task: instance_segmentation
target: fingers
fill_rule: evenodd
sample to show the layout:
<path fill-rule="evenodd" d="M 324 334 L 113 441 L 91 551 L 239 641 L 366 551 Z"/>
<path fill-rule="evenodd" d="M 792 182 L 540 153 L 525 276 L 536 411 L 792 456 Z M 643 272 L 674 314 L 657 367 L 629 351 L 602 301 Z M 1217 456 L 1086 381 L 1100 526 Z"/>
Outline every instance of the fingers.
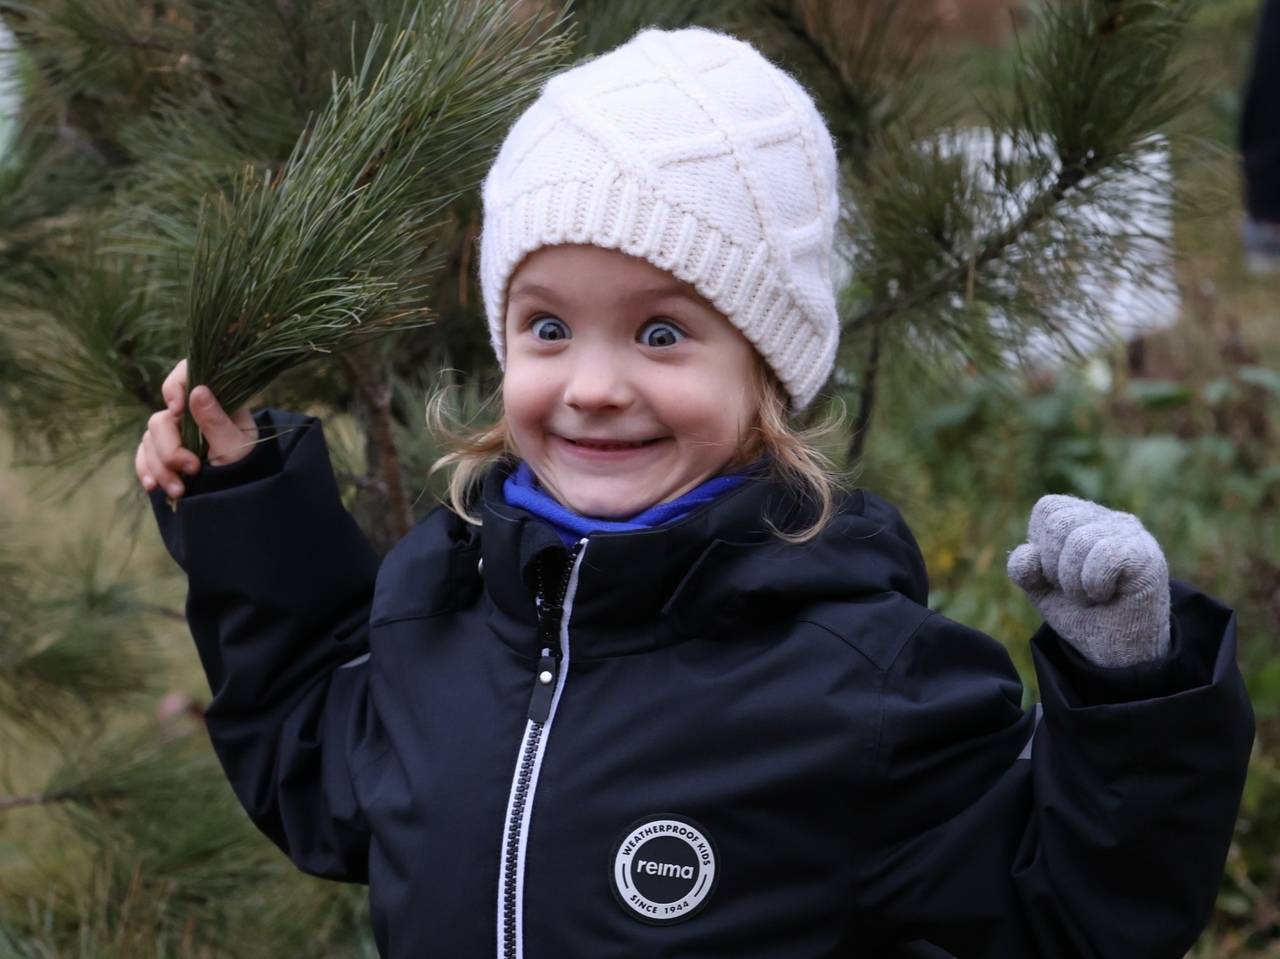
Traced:
<path fill-rule="evenodd" d="M 175 464 L 175 459 L 189 464 L 195 455 L 181 448 L 167 459 L 157 450 L 155 434 L 152 430 L 148 430 L 141 442 L 143 464 L 142 475 L 151 478 L 153 482 L 150 487 L 143 478 L 144 488 L 162 487 L 170 497 L 177 498 L 185 494 L 185 485 Z M 198 463 L 191 470 L 192 474 L 199 469 Z"/>
<path fill-rule="evenodd" d="M 163 382 L 161 389 L 167 408 L 154 412 L 148 420 L 148 426 L 135 454 L 135 470 L 142 485 L 148 492 L 162 486 L 169 496 L 176 499 L 186 491 L 180 474 L 194 475 L 201 467 L 200 459 L 196 454 L 182 446 L 179 428 L 185 403 L 185 391 L 187 379 L 187 359 L 178 362 Z"/>
<path fill-rule="evenodd" d="M 220 465 L 238 460 L 247 454 L 257 435 L 256 426 L 247 408 L 237 411 L 235 418 L 229 417 L 207 385 L 202 384 L 193 390 L 190 398 L 192 415 L 209 445 L 208 459 L 211 465 Z"/>
<path fill-rule="evenodd" d="M 1114 594 L 1120 566 L 1106 558 L 1115 554 L 1105 545 L 1116 524 L 1100 521 L 1077 527 L 1069 533 L 1062 547 L 1057 564 L 1058 579 L 1061 589 L 1073 602 L 1083 605 L 1107 602 Z M 1084 581 L 1084 571 L 1090 557 L 1095 557 L 1088 585 Z"/>
<path fill-rule="evenodd" d="M 183 411 L 187 382 L 187 358 L 182 358 L 162 383 L 161 392 L 169 411 L 180 416 Z"/>
<path fill-rule="evenodd" d="M 1043 576 L 1055 588 L 1059 586 L 1059 574 L 1061 554 L 1067 539 L 1074 530 L 1091 522 L 1096 521 L 1111 513 L 1108 509 L 1090 501 L 1066 495 L 1049 495 L 1040 498 L 1033 508 L 1028 525 L 1028 541 L 1037 547 L 1041 557 Z"/>
<path fill-rule="evenodd" d="M 1096 542 L 1080 559 L 1078 572 L 1073 576 L 1073 582 L 1078 582 L 1078 592 L 1090 603 L 1101 603 L 1109 601 L 1116 595 L 1121 579 L 1125 574 L 1128 565 L 1124 556 L 1118 556 L 1114 550 L 1106 548 Z"/>
<path fill-rule="evenodd" d="M 1076 528 L 1069 533 L 1060 552 L 1057 569 L 1060 587 L 1073 602 L 1084 605 L 1109 601 L 1117 592 L 1127 571 L 1138 557 L 1132 554 L 1132 547 L 1142 537 L 1151 539 L 1133 514 L 1108 511 L 1104 517 Z"/>
<path fill-rule="evenodd" d="M 1090 605 L 1108 602 L 1120 594 L 1131 595 L 1167 578 L 1163 555 L 1158 545 L 1134 515 L 1068 496 L 1049 496 L 1041 499 L 1033 510 L 1028 536 L 1038 550 L 1044 579 L 1075 605 Z"/>
<path fill-rule="evenodd" d="M 1126 532 L 1117 533 L 1100 540 L 1082 559 L 1079 575 L 1081 590 L 1092 602 L 1105 602 L 1116 596 L 1133 596 L 1166 589 L 1168 580 L 1167 562 L 1156 540 L 1135 520 Z"/>
<path fill-rule="evenodd" d="M 228 416 L 207 385 L 199 385 L 188 394 L 188 361 L 184 357 L 175 366 L 162 383 L 161 391 L 167 408 L 153 413 L 148 422 L 148 428 L 135 454 L 135 469 L 140 482 L 147 491 L 162 487 L 174 500 L 185 494 L 185 487 L 180 474 L 195 475 L 202 467 L 202 461 L 196 453 L 182 446 L 180 428 L 184 412 L 189 404 L 192 417 L 208 445 L 208 462 L 213 465 L 222 465 L 234 462 L 248 455 L 258 437 L 257 425 L 247 407 L 243 407 L 232 417 Z"/>
<path fill-rule="evenodd" d="M 194 475 L 201 467 L 201 460 L 195 453 L 181 445 L 180 425 L 181 416 L 162 409 L 152 414 L 148 424 L 148 433 L 156 459 L 153 463 L 159 468 Z"/>
<path fill-rule="evenodd" d="M 157 482 L 152 474 L 152 470 L 147 461 L 145 450 L 145 433 L 144 438 L 139 444 L 135 456 L 135 471 L 145 490 L 149 492 L 156 488 Z"/>
<path fill-rule="evenodd" d="M 1069 496 L 1045 496 L 1034 505 L 1028 526 L 1028 541 L 1009 556 L 1008 571 L 1010 578 L 1027 592 L 1051 626 L 1068 638 L 1072 622 L 1062 618 L 1064 609 L 1077 611 L 1069 615 L 1078 616 L 1081 608 L 1107 604 L 1125 623 L 1155 616 L 1163 597 L 1163 609 L 1168 609 L 1168 567 L 1159 545 L 1136 516 Z M 1085 649 L 1093 641 L 1079 635 L 1071 642 L 1097 662 L 1102 661 Z"/>

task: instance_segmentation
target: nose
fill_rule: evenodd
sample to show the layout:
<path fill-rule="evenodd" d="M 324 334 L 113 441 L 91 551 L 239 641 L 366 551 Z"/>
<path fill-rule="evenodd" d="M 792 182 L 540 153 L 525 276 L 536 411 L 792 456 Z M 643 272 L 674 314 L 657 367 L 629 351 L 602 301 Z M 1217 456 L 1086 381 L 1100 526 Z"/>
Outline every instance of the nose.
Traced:
<path fill-rule="evenodd" d="M 584 411 L 607 409 L 623 409 L 630 405 L 634 397 L 626 362 L 611 349 L 598 348 L 581 351 L 575 356 L 564 386 L 563 400 L 566 405 Z"/>

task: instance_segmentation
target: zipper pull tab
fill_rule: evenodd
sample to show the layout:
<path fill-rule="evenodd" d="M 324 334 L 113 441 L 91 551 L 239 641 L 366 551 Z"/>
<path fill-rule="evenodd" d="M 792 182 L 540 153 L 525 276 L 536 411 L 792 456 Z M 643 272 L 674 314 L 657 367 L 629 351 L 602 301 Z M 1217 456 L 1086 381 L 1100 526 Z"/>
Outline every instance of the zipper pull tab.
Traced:
<path fill-rule="evenodd" d="M 536 723 L 545 723 L 548 717 L 555 688 L 559 665 L 549 649 L 544 648 L 538 663 L 528 713 L 529 720 Z"/>

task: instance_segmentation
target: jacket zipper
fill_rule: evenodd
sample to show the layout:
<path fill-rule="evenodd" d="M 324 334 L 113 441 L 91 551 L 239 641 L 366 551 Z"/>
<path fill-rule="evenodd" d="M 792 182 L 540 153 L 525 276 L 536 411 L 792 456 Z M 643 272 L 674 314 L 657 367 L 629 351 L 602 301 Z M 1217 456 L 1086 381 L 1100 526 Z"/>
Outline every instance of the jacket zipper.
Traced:
<path fill-rule="evenodd" d="M 526 727 L 514 772 L 504 828 L 498 906 L 498 959 L 523 959 L 522 910 L 526 841 L 541 762 L 569 667 L 569 623 L 578 580 L 578 573 L 587 542 L 585 537 L 572 547 L 559 585 L 553 600 L 549 601 L 540 578 L 537 596 L 539 631 L 542 647 L 529 704 Z"/>

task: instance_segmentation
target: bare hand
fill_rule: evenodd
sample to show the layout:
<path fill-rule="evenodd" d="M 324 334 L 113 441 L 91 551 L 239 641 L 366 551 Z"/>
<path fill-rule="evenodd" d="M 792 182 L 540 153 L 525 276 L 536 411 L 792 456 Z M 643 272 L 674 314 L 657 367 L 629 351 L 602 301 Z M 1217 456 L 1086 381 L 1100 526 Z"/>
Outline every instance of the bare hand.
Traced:
<path fill-rule="evenodd" d="M 186 401 L 187 361 L 181 359 L 161 385 L 166 408 L 153 413 L 135 455 L 135 469 L 140 482 L 148 492 L 161 485 L 174 502 L 184 494 L 185 488 L 179 474 L 194 475 L 202 468 L 201 458 L 181 445 L 179 428 Z M 218 466 L 233 463 L 247 456 L 258 438 L 258 428 L 247 407 L 243 407 L 229 418 L 207 385 L 200 385 L 193 390 L 190 399 L 193 418 L 208 445 L 208 463 Z"/>

